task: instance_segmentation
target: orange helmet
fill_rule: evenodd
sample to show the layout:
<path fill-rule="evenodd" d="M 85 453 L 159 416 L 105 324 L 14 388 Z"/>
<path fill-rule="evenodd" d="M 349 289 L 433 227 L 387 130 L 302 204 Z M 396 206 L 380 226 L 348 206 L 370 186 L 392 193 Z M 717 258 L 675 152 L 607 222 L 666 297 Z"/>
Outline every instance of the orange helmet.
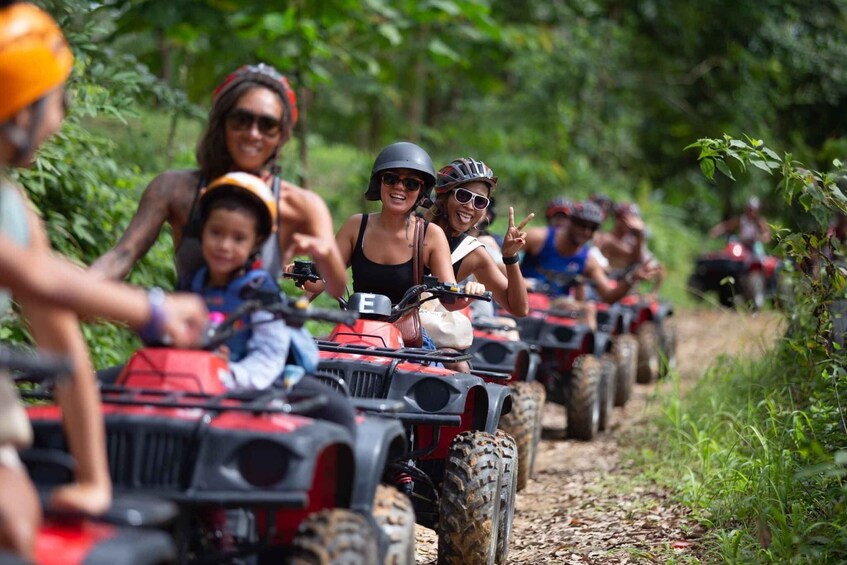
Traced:
<path fill-rule="evenodd" d="M 73 64 L 73 55 L 60 29 L 51 16 L 36 6 L 18 2 L 0 10 L 0 123 L 7 121 L 12 115 L 25 108 L 65 81 L 70 74 Z"/>
<path fill-rule="evenodd" d="M 259 241 L 263 242 L 275 231 L 277 222 L 277 204 L 272 192 L 265 182 L 260 178 L 252 174 L 244 172 L 232 172 L 217 178 L 201 191 L 199 198 L 199 208 L 201 216 L 205 222 L 210 204 L 218 198 L 232 195 L 246 197 L 256 204 L 258 209 L 262 214 L 259 219 L 258 225 Z"/>

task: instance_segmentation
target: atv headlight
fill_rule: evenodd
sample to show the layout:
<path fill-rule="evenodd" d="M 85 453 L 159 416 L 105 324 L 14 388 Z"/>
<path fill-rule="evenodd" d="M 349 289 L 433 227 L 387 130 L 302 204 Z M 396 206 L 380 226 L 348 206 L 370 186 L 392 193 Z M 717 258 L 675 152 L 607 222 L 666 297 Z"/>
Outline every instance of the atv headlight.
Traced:
<path fill-rule="evenodd" d="M 559 326 L 554 329 L 553 334 L 556 340 L 560 342 L 566 343 L 570 342 L 573 338 L 574 334 L 573 330 L 567 327 L 563 326 Z"/>
<path fill-rule="evenodd" d="M 498 342 L 489 342 L 482 347 L 479 352 L 486 364 L 495 365 L 499 365 L 505 361 L 510 352 L 509 348 Z"/>
<path fill-rule="evenodd" d="M 413 386 L 409 392 L 411 397 L 423 411 L 436 412 L 444 408 L 449 403 L 451 396 L 451 389 L 442 379 L 438 378 L 428 377 L 419 381 Z"/>
<path fill-rule="evenodd" d="M 288 470 L 288 453 L 283 447 L 276 443 L 268 440 L 261 439 L 247 443 L 238 449 L 237 456 L 237 463 L 238 471 L 246 482 L 255 487 L 271 487 L 284 479 Z"/>

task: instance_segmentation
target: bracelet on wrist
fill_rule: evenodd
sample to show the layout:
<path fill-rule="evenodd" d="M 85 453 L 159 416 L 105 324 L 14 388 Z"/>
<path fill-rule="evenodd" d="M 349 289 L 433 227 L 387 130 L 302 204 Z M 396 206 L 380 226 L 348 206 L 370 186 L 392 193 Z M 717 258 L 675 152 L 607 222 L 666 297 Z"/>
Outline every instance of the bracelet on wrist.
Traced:
<path fill-rule="evenodd" d="M 516 254 L 510 257 L 505 257 L 505 256 L 502 258 L 505 265 L 511 265 L 515 264 L 519 262 L 519 256 L 520 255 Z"/>
<path fill-rule="evenodd" d="M 624 277 L 624 282 L 625 282 L 631 287 L 635 285 L 635 277 L 634 272 L 628 272 Z"/>
<path fill-rule="evenodd" d="M 147 293 L 148 302 L 150 310 L 150 317 L 147 323 L 138 333 L 143 341 L 149 343 L 153 343 L 161 341 L 163 337 L 165 322 L 165 314 L 164 310 L 165 294 L 163 290 L 159 287 L 155 287 L 150 289 Z"/>

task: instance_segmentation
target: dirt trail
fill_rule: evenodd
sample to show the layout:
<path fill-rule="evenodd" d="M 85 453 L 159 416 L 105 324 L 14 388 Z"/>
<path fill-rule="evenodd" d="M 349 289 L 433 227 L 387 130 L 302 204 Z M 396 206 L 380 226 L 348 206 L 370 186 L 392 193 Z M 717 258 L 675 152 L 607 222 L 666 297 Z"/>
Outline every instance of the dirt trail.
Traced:
<path fill-rule="evenodd" d="M 632 461 L 622 459 L 621 441 L 627 441 L 625 431 L 643 423 L 655 405 L 649 401 L 661 392 L 661 385 L 638 385 L 627 407 L 617 409 L 611 430 L 589 444 L 563 439 L 564 409 L 548 403 L 544 416 L 545 429 L 536 464 L 536 474 L 525 490 L 518 494 L 509 563 L 530 565 L 543 564 L 656 563 L 656 551 L 668 547 L 675 549 L 680 560 L 685 561 L 701 532 L 686 517 L 685 509 L 671 503 L 667 494 L 657 489 L 634 488 L 626 478 L 634 472 Z M 717 356 L 723 353 L 758 355 L 780 335 L 780 319 L 774 314 L 741 315 L 727 310 L 678 310 L 674 316 L 678 334 L 678 368 L 684 382 L 698 378 Z M 437 537 L 429 530 L 417 527 L 417 564 L 435 564 Z"/>

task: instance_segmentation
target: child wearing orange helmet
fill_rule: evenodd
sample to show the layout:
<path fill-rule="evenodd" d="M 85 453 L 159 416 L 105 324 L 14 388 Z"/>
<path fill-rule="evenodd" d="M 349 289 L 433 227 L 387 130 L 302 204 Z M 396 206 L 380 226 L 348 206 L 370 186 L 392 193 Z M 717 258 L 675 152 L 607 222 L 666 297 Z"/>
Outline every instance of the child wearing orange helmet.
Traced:
<path fill-rule="evenodd" d="M 57 399 L 62 406 L 69 447 L 76 460 L 76 483 L 56 490 L 51 503 L 72 510 L 97 514 L 107 508 L 111 499 L 111 486 L 105 454 L 105 441 L 99 398 L 88 354 L 75 316 L 71 311 L 129 322 L 150 339 L 160 339 L 168 334 L 178 346 L 198 342 L 206 315 L 202 302 L 190 295 L 166 297 L 160 290 L 147 293 L 141 289 L 97 280 L 68 262 L 51 254 L 45 231 L 21 189 L 1 174 L 7 166 L 29 166 L 37 148 L 58 130 L 64 117 L 64 83 L 72 70 L 73 56 L 58 26 L 48 14 L 31 4 L 0 1 L 0 310 L 6 311 L 13 293 L 39 347 L 70 357 L 75 368 L 69 382 L 57 384 Z M 11 382 L 6 377 L 0 378 L 0 545 L 30 559 L 41 515 L 37 496 L 19 460 L 16 449 L 28 445 L 32 432 Z"/>

